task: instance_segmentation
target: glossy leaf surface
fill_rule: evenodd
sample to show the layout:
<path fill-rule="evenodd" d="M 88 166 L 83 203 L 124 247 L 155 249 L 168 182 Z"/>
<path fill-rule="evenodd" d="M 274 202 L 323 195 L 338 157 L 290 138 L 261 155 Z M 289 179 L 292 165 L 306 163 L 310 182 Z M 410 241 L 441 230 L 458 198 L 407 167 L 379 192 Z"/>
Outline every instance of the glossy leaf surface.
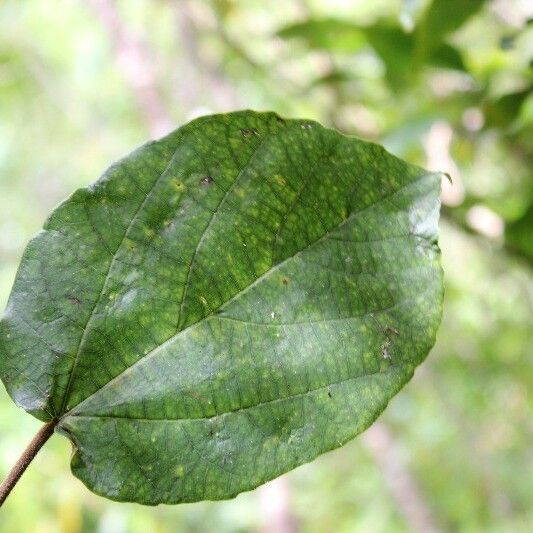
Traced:
<path fill-rule="evenodd" d="M 26 249 L 0 329 L 0 376 L 16 403 L 42 420 L 57 420 L 57 428 L 75 444 L 72 471 L 94 492 L 118 500 L 150 504 L 230 498 L 343 444 L 369 426 L 412 375 L 433 344 L 441 314 L 442 278 L 437 240 L 440 176 L 403 162 L 376 145 L 345 136 L 309 121 L 283 120 L 275 114 L 247 111 L 199 118 L 158 141 L 144 145 L 114 165 L 92 186 L 77 191 L 58 208 Z"/>

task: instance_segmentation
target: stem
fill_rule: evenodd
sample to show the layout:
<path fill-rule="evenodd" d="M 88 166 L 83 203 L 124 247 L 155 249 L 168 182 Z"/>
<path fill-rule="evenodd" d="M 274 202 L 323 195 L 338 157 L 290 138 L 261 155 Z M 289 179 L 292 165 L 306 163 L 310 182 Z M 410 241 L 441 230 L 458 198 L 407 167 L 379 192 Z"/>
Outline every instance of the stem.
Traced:
<path fill-rule="evenodd" d="M 57 421 L 51 421 L 42 426 L 38 432 L 29 444 L 0 486 L 0 508 L 28 466 L 35 457 L 41 448 L 51 436 L 54 430 Z"/>
<path fill-rule="evenodd" d="M 115 0 L 90 0 L 89 4 L 94 10 L 101 23 L 108 33 L 114 50 L 117 67 L 124 79 L 131 87 L 151 134 L 155 139 L 167 133 L 174 127 L 166 111 L 157 84 L 157 75 L 154 63 L 154 53 L 144 40 L 136 37 L 123 23 Z"/>

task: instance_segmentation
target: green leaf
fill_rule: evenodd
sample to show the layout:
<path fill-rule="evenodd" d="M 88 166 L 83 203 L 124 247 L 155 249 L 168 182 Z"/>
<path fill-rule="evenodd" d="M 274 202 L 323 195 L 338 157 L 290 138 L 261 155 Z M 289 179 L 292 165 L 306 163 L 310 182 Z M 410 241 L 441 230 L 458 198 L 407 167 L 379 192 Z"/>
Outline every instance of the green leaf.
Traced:
<path fill-rule="evenodd" d="M 486 0 L 433 0 L 425 13 L 418 30 L 422 29 L 425 35 L 425 45 L 430 48 L 433 48 L 441 43 L 444 38 L 451 33 L 457 30 L 473 15 L 482 7 Z"/>
<path fill-rule="evenodd" d="M 523 106 L 527 100 L 532 94 L 533 87 L 529 86 L 526 89 L 506 94 L 494 100 L 489 100 L 484 104 L 483 109 L 487 126 L 493 128 L 498 128 L 504 130 L 511 127 L 520 115 Z"/>
<path fill-rule="evenodd" d="M 453 47 L 444 43 L 431 50 L 425 50 L 421 59 L 422 63 L 418 62 L 415 38 L 412 34 L 407 34 L 401 28 L 376 25 L 366 29 L 369 42 L 381 58 L 385 66 L 387 79 L 392 89 L 401 89 L 413 84 L 416 80 L 416 75 L 422 66 L 424 62 L 436 67 L 458 70 L 464 70 L 465 66 L 460 53 Z"/>
<path fill-rule="evenodd" d="M 367 44 L 365 34 L 362 29 L 350 22 L 339 19 L 328 18 L 326 19 L 309 19 L 302 22 L 286 26 L 277 32 L 278 36 L 284 39 L 288 39 L 297 38 L 305 40 L 310 48 L 332 51 L 353 53 Z"/>
<path fill-rule="evenodd" d="M 279 36 L 285 39 L 299 38 L 305 41 L 309 48 L 341 53 L 354 53 L 366 46 L 371 46 L 380 57 L 385 66 L 387 80 L 392 87 L 397 89 L 405 85 L 412 78 L 412 65 L 413 47 L 412 38 L 399 28 L 384 26 L 380 24 L 368 27 L 361 27 L 351 22 L 340 19 L 326 18 L 328 19 L 311 19 L 284 27 L 278 32 Z"/>
<path fill-rule="evenodd" d="M 391 87 L 398 90 L 409 84 L 413 79 L 414 70 L 415 66 L 414 61 L 414 48 L 412 36 L 407 34 L 401 29 L 397 27 L 377 25 L 367 28 L 367 36 L 370 43 L 385 65 L 386 73 L 386 77 Z"/>
<path fill-rule="evenodd" d="M 345 83 L 348 83 L 353 80 L 353 76 L 351 76 L 349 71 L 342 69 L 337 68 L 333 68 L 331 71 L 315 79 L 309 84 L 309 88 L 312 88 L 323 85 L 332 87 L 336 86 L 340 86 Z"/>
<path fill-rule="evenodd" d="M 533 226 L 533 204 L 530 204 L 521 217 L 506 226 L 505 231 L 505 242 L 509 247 L 529 261 L 529 263 L 533 265 L 533 241 L 531 238 L 531 234 Z"/>
<path fill-rule="evenodd" d="M 370 425 L 407 381 L 433 345 L 441 314 L 442 278 L 437 240 L 440 176 L 401 161 L 374 144 L 347 137 L 309 121 L 284 120 L 274 114 L 245 111 L 199 118 L 160 140 L 146 144 L 111 167 L 94 185 L 76 192 L 57 208 L 25 251 L 0 330 L 0 375 L 16 403 L 42 420 L 57 420 L 57 429 L 73 441 L 72 471 L 94 492 L 116 500 L 153 504 L 228 498 L 256 486 L 345 443 Z"/>
<path fill-rule="evenodd" d="M 441 43 L 436 49 L 432 51 L 427 60 L 427 62 L 437 67 L 456 70 L 467 71 L 461 54 L 456 48 L 446 43 Z"/>
<path fill-rule="evenodd" d="M 393 90 L 400 90 L 416 82 L 416 74 L 425 63 L 438 67 L 459 70 L 465 70 L 465 66 L 461 55 L 457 49 L 447 43 L 442 43 L 430 49 L 416 50 L 418 35 L 409 34 L 397 26 L 390 26 L 380 23 L 371 26 L 361 27 L 343 19 L 309 19 L 300 23 L 287 26 L 279 31 L 278 35 L 284 39 L 299 38 L 305 40 L 310 48 L 342 53 L 355 53 L 365 46 L 371 46 L 383 62 L 387 81 Z M 330 80 L 335 83 L 336 79 Z"/>

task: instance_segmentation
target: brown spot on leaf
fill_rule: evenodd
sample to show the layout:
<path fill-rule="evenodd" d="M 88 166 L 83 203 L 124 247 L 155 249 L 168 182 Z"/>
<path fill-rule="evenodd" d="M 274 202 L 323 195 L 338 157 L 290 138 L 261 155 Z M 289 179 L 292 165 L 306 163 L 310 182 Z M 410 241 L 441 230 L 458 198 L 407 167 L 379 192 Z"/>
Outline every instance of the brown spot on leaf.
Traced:
<path fill-rule="evenodd" d="M 210 176 L 205 176 L 199 182 L 201 186 L 205 187 L 209 187 L 214 181 L 212 177 Z"/>
<path fill-rule="evenodd" d="M 245 137 L 250 137 L 259 134 L 257 130 L 253 128 L 251 129 L 241 129 L 240 131 L 242 136 Z"/>

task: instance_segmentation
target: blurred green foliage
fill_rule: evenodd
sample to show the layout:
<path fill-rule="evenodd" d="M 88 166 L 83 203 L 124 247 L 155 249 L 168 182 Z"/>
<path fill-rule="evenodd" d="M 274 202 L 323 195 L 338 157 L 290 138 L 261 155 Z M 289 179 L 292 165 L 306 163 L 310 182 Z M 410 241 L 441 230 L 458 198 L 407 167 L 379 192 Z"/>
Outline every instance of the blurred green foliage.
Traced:
<path fill-rule="evenodd" d="M 162 127 L 151 99 L 156 95 L 170 125 L 178 125 L 198 114 L 241 108 L 272 109 L 287 116 L 312 118 L 348 133 L 379 141 L 403 159 L 450 173 L 453 184 L 443 183 L 442 249 L 446 281 L 445 315 L 436 346 L 407 388 L 391 403 L 382 419 L 393 435 L 395 450 L 415 479 L 436 523 L 445 531 L 529 531 L 532 523 L 531 438 L 533 433 L 527 391 L 532 382 L 533 300 L 533 182 L 531 174 L 533 147 L 533 28 L 531 3 L 520 0 L 308 0 L 275 2 L 216 0 L 31 1 L 5 0 L 0 5 L 0 249 L 0 301 L 5 304 L 24 245 L 40 227 L 53 206 L 77 187 L 91 182 L 109 164 Z M 68 471 L 68 441 L 55 435 L 32 465 L 0 512 L 0 531 L 105 531 L 255 531 L 268 521 L 268 511 L 257 490 L 227 502 L 152 508 L 112 503 L 91 494 Z M 301 531 L 407 531 L 409 522 L 377 460 L 361 438 L 288 475 L 290 511 Z M 15 407 L 2 388 L 0 395 L 0 476 L 9 469 L 40 424 Z"/>

